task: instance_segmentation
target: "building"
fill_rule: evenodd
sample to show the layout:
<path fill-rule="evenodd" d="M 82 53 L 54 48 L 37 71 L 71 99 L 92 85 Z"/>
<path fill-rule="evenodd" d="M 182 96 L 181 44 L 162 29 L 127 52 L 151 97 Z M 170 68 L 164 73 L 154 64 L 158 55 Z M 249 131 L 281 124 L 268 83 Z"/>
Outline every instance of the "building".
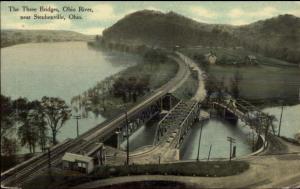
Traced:
<path fill-rule="evenodd" d="M 257 60 L 256 56 L 253 55 L 250 55 L 246 56 L 245 60 L 246 58 L 246 63 L 249 64 L 257 64 Z"/>
<path fill-rule="evenodd" d="M 92 172 L 96 166 L 103 165 L 105 164 L 105 149 L 103 143 L 97 143 L 90 151 L 89 149 L 88 153 L 82 154 L 77 154 L 66 152 L 62 158 L 62 168 L 66 170 L 69 170 L 76 171 L 88 174 Z"/>
<path fill-rule="evenodd" d="M 206 58 L 208 63 L 211 64 L 216 64 L 217 56 L 214 54 L 210 52 L 211 53 L 206 54 L 205 56 Z"/>
<path fill-rule="evenodd" d="M 63 164 L 62 162 L 63 168 L 64 169 L 65 169 L 82 172 L 82 173 L 86 173 L 88 174 L 94 170 L 94 163 L 93 158 L 85 155 L 69 153 L 67 152 L 62 158 Z"/>

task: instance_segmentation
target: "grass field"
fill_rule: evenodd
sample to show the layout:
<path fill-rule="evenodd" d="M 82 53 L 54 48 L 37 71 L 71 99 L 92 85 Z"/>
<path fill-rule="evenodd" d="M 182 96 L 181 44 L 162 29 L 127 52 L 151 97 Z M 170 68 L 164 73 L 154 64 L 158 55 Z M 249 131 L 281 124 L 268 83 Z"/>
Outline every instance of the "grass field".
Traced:
<path fill-rule="evenodd" d="M 223 59 L 227 60 L 221 64 L 224 65 L 231 65 L 235 63 L 238 64 L 236 65 L 243 64 L 245 61 L 245 57 L 249 55 L 254 55 L 257 59 L 257 63 L 260 65 L 282 66 L 286 66 L 297 67 L 297 65 L 289 63 L 288 62 L 272 58 L 266 57 L 258 53 L 255 53 L 250 51 L 243 48 L 222 48 L 224 47 L 216 48 L 209 48 L 202 47 L 198 48 L 191 48 L 181 49 L 182 52 L 192 58 L 196 55 L 204 55 L 213 52 L 216 54 L 217 58 L 217 63 L 218 65 L 218 60 Z"/>
<path fill-rule="evenodd" d="M 287 62 L 271 58 L 265 57 L 261 55 L 250 52 L 244 49 L 236 49 L 230 48 L 226 49 L 222 48 L 215 48 L 215 53 L 220 56 L 227 56 L 229 64 L 225 65 L 224 64 L 208 65 L 203 67 L 208 74 L 209 75 L 213 76 L 219 80 L 224 82 L 226 87 L 230 89 L 230 81 L 238 71 L 243 77 L 239 86 L 241 97 L 253 101 L 260 101 L 257 103 L 266 102 L 271 104 L 280 99 L 283 99 L 287 103 L 291 104 L 298 101 L 300 85 L 300 69 L 296 66 Z M 230 62 L 238 59 L 240 60 L 250 54 L 255 55 L 258 60 L 258 65 L 230 65 Z M 209 48 L 190 48 L 181 50 L 190 57 L 193 58 L 195 54 L 202 54 L 209 53 L 211 49 Z M 202 66 L 204 65 L 200 62 L 197 62 Z"/>

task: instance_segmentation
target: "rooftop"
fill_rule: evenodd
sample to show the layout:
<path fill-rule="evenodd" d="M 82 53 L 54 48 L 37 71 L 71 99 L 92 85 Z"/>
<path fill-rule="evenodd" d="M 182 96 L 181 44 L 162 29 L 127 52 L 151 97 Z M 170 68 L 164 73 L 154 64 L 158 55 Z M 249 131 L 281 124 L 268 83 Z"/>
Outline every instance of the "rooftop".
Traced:
<path fill-rule="evenodd" d="M 72 153 L 66 152 L 64 156 L 62 158 L 63 161 L 74 162 L 76 161 L 89 162 L 93 160 L 93 158 L 88 156 L 78 154 L 74 154 Z"/>

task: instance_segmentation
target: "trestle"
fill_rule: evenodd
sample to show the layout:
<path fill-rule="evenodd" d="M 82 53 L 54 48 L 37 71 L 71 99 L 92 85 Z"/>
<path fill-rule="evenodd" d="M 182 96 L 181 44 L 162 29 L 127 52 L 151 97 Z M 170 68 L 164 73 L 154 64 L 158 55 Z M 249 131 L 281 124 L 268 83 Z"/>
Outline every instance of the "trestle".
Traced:
<path fill-rule="evenodd" d="M 190 128 L 198 118 L 200 109 L 198 102 L 194 101 L 190 101 L 186 102 L 180 101 L 174 108 L 169 111 L 169 112 L 158 124 L 156 135 L 154 142 L 154 145 L 157 145 L 166 141 L 166 142 L 171 143 L 171 146 L 176 147 L 182 141 L 184 137 L 188 132 Z"/>
<path fill-rule="evenodd" d="M 178 103 L 179 99 L 178 99 L 171 94 L 168 93 L 163 97 L 159 99 L 155 102 L 150 105 L 149 105 L 142 110 L 138 112 L 134 115 L 129 117 L 126 116 L 128 120 L 123 120 L 123 121 L 119 126 L 111 135 L 105 142 L 108 145 L 118 148 L 120 148 L 120 144 L 126 140 L 127 138 L 127 125 L 128 127 L 128 133 L 129 137 L 131 135 L 136 131 L 143 125 L 144 125 L 150 120 L 159 115 L 162 110 L 167 110 L 171 109 Z M 126 113 L 125 111 L 124 114 Z"/>
<path fill-rule="evenodd" d="M 242 121 L 252 129 L 254 129 L 257 134 L 259 135 L 263 134 L 267 139 L 270 130 L 271 131 L 275 134 L 275 129 L 273 124 L 272 123 L 272 116 L 269 115 L 261 111 L 257 108 L 248 102 L 244 100 L 240 99 L 234 100 L 232 99 L 228 101 L 230 102 L 223 100 L 225 101 L 211 101 L 210 103 L 212 108 L 214 109 L 218 109 L 219 114 L 221 114 L 223 118 L 228 119 L 229 117 L 227 116 L 233 116 L 233 120 L 238 119 Z"/>

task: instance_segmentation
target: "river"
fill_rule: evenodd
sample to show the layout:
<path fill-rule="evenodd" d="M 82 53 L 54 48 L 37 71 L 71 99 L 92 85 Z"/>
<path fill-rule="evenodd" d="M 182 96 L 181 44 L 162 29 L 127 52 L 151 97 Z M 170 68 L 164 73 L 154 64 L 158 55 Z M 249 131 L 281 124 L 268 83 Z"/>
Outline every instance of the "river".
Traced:
<path fill-rule="evenodd" d="M 300 133 L 300 104 L 292 106 L 284 106 L 283 109 L 280 135 L 283 136 L 291 138 L 295 138 L 295 134 Z M 281 107 L 271 107 L 263 109 L 263 111 L 271 114 L 275 116 L 277 120 L 273 122 L 275 123 L 274 124 L 277 128 L 279 127 L 279 123 L 281 112 Z"/>
<path fill-rule="evenodd" d="M 89 48 L 85 42 L 60 42 L 56 43 L 36 43 L 17 45 L 1 49 L 1 93 L 14 99 L 22 96 L 31 100 L 40 99 L 44 96 L 61 97 L 69 104 L 72 97 L 82 93 L 103 79 L 120 71 L 141 61 L 138 57 L 131 55 L 120 53 L 110 53 L 98 51 Z M 250 97 L 273 97 L 279 94 L 279 91 L 283 91 L 288 98 L 296 98 L 300 79 L 298 74 L 299 70 L 272 68 L 268 68 L 268 70 L 261 70 L 257 68 L 239 68 L 240 72 L 244 73 L 242 92 Z M 209 146 L 212 145 L 211 158 L 227 158 L 229 145 L 225 137 L 230 136 L 236 139 L 237 152 L 237 156 L 245 155 L 251 152 L 251 147 L 247 140 L 250 130 L 245 127 L 240 123 L 236 126 L 230 124 L 224 121 L 216 119 L 212 119 L 204 124 L 200 152 L 200 158 L 206 158 L 209 150 Z M 300 105 L 284 107 L 281 133 L 285 136 L 292 137 L 300 130 Z M 156 128 L 156 124 L 151 124 L 142 127 L 130 137 L 130 150 L 134 150 L 145 145 L 152 145 Z M 181 159 L 195 159 L 197 155 L 199 131 L 200 125 L 196 124 L 192 129 L 190 136 L 186 139 L 181 149 Z M 58 135 L 58 140 L 61 141 L 67 138 L 72 138 L 76 137 L 76 120 L 70 119 L 60 131 Z M 87 130 L 104 121 L 103 116 L 95 117 L 92 113 L 88 118 L 79 120 L 80 134 Z M 225 77 L 230 79 L 237 69 L 217 66 L 210 69 L 210 73 L 214 74 L 220 78 Z M 279 120 L 280 112 L 280 107 L 271 107 L 263 110 L 275 115 Z M 245 93 L 247 86 L 251 89 L 249 93 Z M 259 93 L 257 88 L 265 89 Z M 24 147 L 21 152 L 28 152 Z M 268 79 L 263 79 L 263 76 L 268 76 Z M 256 72 L 259 76 L 253 77 Z M 275 81 L 282 81 L 278 83 Z"/>
<path fill-rule="evenodd" d="M 55 97 L 59 97 L 63 99 L 69 104 L 72 97 L 82 93 L 103 79 L 116 73 L 130 66 L 137 64 L 140 60 L 137 56 L 113 52 L 105 52 L 97 51 L 88 47 L 86 42 L 58 42 L 56 43 L 32 43 L 24 44 L 3 48 L 1 48 L 1 93 L 14 99 L 21 97 L 25 97 L 31 100 L 40 99 L 44 96 Z M 70 119 L 60 131 L 57 137 L 59 141 L 69 138 L 74 138 L 76 135 L 76 120 Z M 91 114 L 88 119 L 81 119 L 79 122 L 81 133 L 104 121 L 103 116 L 95 117 Z"/>

